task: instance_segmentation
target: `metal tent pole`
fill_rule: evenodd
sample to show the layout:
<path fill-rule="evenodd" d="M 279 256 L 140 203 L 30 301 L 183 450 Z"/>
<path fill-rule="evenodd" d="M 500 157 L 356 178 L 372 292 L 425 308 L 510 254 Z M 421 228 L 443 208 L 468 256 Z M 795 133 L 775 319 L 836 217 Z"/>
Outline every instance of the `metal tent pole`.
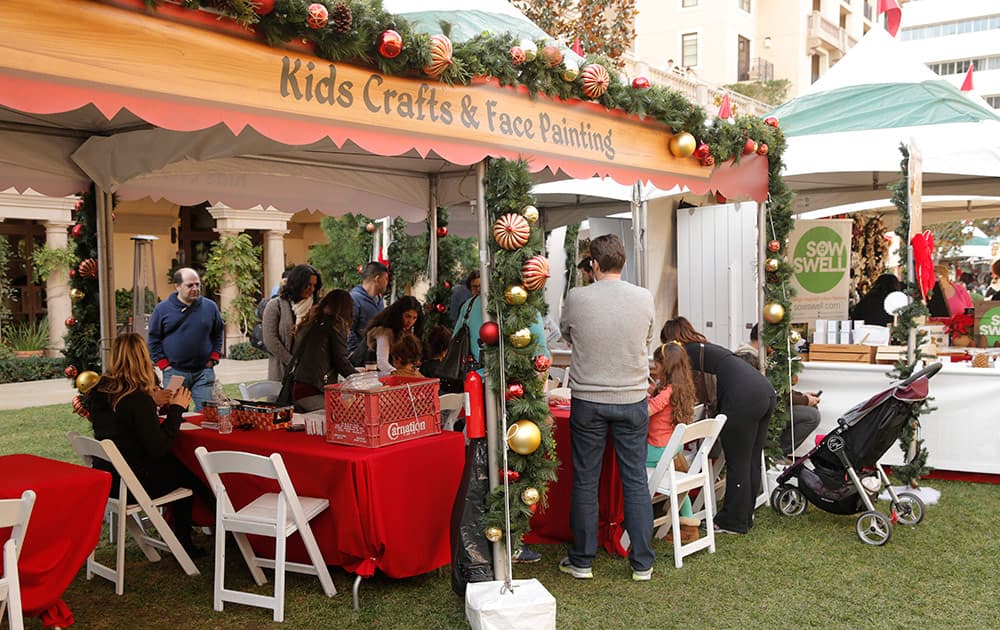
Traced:
<path fill-rule="evenodd" d="M 100 186 L 95 186 L 97 228 L 98 272 L 100 327 L 100 353 L 102 365 L 107 367 L 111 344 L 116 332 L 114 289 L 113 239 L 113 221 L 112 217 L 113 197 L 111 193 L 104 191 Z"/>
<path fill-rule="evenodd" d="M 438 237 L 437 232 L 438 228 L 437 217 L 438 193 L 438 177 L 435 173 L 429 176 L 429 198 L 428 203 L 429 223 L 429 260 L 428 273 L 431 287 L 435 287 L 438 283 Z"/>

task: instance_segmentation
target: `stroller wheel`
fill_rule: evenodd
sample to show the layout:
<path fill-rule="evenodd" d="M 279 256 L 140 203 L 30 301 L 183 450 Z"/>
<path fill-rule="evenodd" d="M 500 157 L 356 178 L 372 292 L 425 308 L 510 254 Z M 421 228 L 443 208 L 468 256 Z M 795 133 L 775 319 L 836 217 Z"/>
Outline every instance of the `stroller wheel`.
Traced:
<path fill-rule="evenodd" d="M 773 509 L 779 514 L 785 516 L 798 516 L 804 513 L 808 504 L 807 500 L 803 494 L 797 487 L 786 484 L 782 484 L 773 491 L 771 497 L 771 504 Z"/>
<path fill-rule="evenodd" d="M 899 522 L 908 526 L 919 524 L 923 519 L 925 511 L 923 501 L 915 494 L 907 492 L 903 492 L 898 495 L 899 502 L 892 506 L 896 513 Z"/>
<path fill-rule="evenodd" d="M 868 511 L 859 516 L 856 523 L 856 531 L 861 541 L 869 545 L 878 546 L 884 545 L 890 539 L 892 532 L 892 524 L 889 518 L 880 512 L 874 511 Z"/>

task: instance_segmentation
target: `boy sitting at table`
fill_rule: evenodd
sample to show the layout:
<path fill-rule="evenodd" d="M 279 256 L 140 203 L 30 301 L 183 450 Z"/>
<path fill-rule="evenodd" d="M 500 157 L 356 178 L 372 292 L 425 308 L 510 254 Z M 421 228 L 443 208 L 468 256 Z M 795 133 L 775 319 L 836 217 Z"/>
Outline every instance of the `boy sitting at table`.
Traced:
<path fill-rule="evenodd" d="M 422 355 L 422 346 L 420 340 L 411 333 L 405 333 L 390 347 L 390 362 L 397 368 L 390 373 L 394 376 L 422 377 L 419 368 Z"/>

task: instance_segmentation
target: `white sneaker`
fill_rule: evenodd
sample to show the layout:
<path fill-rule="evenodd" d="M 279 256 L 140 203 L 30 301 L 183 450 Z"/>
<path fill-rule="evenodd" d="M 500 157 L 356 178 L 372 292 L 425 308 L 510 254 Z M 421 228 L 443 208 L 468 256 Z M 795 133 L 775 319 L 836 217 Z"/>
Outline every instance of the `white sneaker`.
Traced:
<path fill-rule="evenodd" d="M 653 570 L 651 566 L 648 570 L 633 570 L 632 577 L 632 581 L 650 581 L 652 576 Z"/>
<path fill-rule="evenodd" d="M 573 565 L 568 557 L 564 557 L 559 564 L 559 570 L 564 573 L 570 575 L 576 579 L 593 579 L 592 567 L 583 568 Z"/>

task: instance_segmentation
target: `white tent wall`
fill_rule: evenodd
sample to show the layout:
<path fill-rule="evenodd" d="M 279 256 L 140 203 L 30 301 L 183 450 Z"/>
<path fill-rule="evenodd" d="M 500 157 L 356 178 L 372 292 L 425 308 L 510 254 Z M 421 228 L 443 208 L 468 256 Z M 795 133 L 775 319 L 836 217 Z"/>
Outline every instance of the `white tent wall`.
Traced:
<path fill-rule="evenodd" d="M 663 198 L 648 201 L 647 238 L 647 251 L 646 256 L 649 284 L 648 288 L 653 295 L 656 315 L 655 320 L 657 326 L 677 315 L 677 305 L 678 279 L 676 241 L 676 202 L 672 199 Z"/>
<path fill-rule="evenodd" d="M 731 349 L 748 339 L 748 329 L 758 321 L 758 297 L 757 204 L 752 202 L 682 209 L 677 211 L 677 274 L 678 314 L 684 316 L 712 342 Z"/>

